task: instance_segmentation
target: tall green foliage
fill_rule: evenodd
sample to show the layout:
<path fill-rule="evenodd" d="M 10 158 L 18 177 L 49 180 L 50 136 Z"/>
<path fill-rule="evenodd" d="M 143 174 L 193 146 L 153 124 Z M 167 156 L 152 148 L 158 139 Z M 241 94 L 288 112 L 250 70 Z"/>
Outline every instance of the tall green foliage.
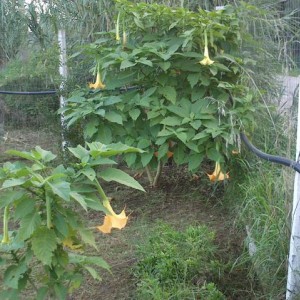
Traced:
<path fill-rule="evenodd" d="M 86 139 L 110 142 L 119 140 L 131 145 L 140 147 L 147 152 L 138 155 L 129 153 L 125 158 L 129 166 L 134 167 L 158 166 L 167 160 L 170 155 L 174 154 L 174 160 L 178 165 L 187 163 L 191 172 L 198 169 L 204 157 L 221 162 L 230 157 L 237 133 L 241 130 L 250 129 L 253 124 L 254 105 L 251 94 L 246 86 L 241 84 L 244 62 L 238 55 L 240 42 L 239 23 L 234 9 L 230 6 L 223 10 L 210 12 L 202 10 L 194 12 L 181 8 L 171 8 L 156 4 L 148 5 L 143 3 L 137 4 L 120 0 L 119 4 L 120 18 L 120 31 L 124 30 L 122 42 L 114 40 L 114 33 L 103 33 L 99 39 L 88 47 L 86 53 L 97 65 L 95 72 L 103 75 L 106 86 L 105 90 L 92 92 L 86 88 L 75 91 L 68 101 L 68 106 L 64 109 L 69 125 L 83 120 Z M 118 93 L 118 89 L 125 88 L 124 92 Z M 136 88 L 126 90 L 129 85 Z"/>

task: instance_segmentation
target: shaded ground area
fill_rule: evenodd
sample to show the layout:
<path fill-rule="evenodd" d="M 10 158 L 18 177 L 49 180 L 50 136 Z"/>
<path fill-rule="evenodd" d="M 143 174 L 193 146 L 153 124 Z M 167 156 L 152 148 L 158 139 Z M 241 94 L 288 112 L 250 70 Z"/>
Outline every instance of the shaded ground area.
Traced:
<path fill-rule="evenodd" d="M 129 225 L 120 231 L 115 229 L 109 236 L 96 232 L 99 254 L 109 262 L 112 268 L 112 274 L 102 272 L 103 282 L 97 283 L 89 277 L 86 283 L 69 298 L 74 300 L 85 299 L 136 299 L 134 293 L 136 283 L 130 272 L 137 260 L 135 252 L 136 248 L 145 241 L 154 228 L 157 221 L 161 220 L 170 224 L 175 228 L 180 230 L 190 225 L 196 225 L 205 224 L 216 232 L 216 243 L 219 249 L 218 253 L 219 259 L 225 266 L 225 274 L 219 277 L 219 282 L 215 282 L 220 290 L 226 295 L 227 299 L 259 299 L 259 288 L 255 281 L 248 278 L 246 266 L 238 266 L 237 261 L 243 251 L 243 237 L 244 233 L 240 234 L 235 228 L 235 217 L 226 208 L 223 204 L 224 185 L 213 186 L 209 183 L 205 173 L 200 174 L 200 178 L 196 182 L 182 169 L 176 169 L 172 167 L 165 167 L 163 177 L 160 183 L 160 187 L 156 189 L 148 189 L 146 194 L 122 187 L 116 187 L 112 185 L 105 187 L 108 194 L 114 197 L 112 204 L 118 212 L 125 207 L 130 215 Z M 103 217 L 96 213 L 90 213 L 86 216 L 90 221 L 91 226 L 100 225 Z M 141 183 L 147 187 L 146 178 L 141 178 Z M 91 252 L 92 256 L 97 254 Z"/>
<path fill-rule="evenodd" d="M 39 146 L 44 149 L 52 151 L 54 153 L 58 153 L 61 148 L 61 142 L 59 134 L 54 126 L 49 126 L 49 128 L 39 129 L 22 128 L 20 129 L 5 129 L 3 140 L 0 141 L 0 163 L 12 158 L 8 155 L 4 152 L 11 149 L 22 151 L 28 151 L 32 149 L 36 146 Z"/>

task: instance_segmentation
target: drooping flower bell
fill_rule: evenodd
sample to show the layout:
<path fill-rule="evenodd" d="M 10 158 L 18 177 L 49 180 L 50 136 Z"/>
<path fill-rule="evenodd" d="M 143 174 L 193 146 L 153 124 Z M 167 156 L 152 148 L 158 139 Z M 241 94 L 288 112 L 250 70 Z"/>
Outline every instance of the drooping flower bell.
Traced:
<path fill-rule="evenodd" d="M 207 174 L 210 180 L 211 181 L 213 182 L 218 181 L 222 181 L 229 178 L 229 174 L 228 173 L 224 173 L 221 171 L 221 167 L 219 162 L 216 162 L 215 167 L 215 169 L 213 173 L 211 174 Z"/>
<path fill-rule="evenodd" d="M 208 49 L 208 44 L 207 33 L 205 29 L 204 34 L 205 42 L 204 55 L 204 59 L 198 62 L 201 64 L 204 65 L 210 65 L 214 63 L 214 61 L 210 59 Z"/>
<path fill-rule="evenodd" d="M 120 12 L 119 12 L 117 17 L 116 28 L 116 41 L 120 41 L 120 32 L 119 34 L 120 27 Z"/>
<path fill-rule="evenodd" d="M 94 83 L 90 83 L 89 86 L 90 88 L 95 89 L 104 89 L 106 87 L 101 80 L 101 75 L 99 70 L 97 73 L 96 80 L 96 82 Z"/>
<path fill-rule="evenodd" d="M 104 233 L 111 233 L 112 228 L 122 229 L 126 226 L 128 219 L 124 209 L 120 214 L 116 214 L 110 204 L 109 200 L 108 199 L 103 201 L 104 208 L 105 207 L 108 211 L 110 213 L 105 215 L 103 225 L 97 227 L 98 230 Z"/>

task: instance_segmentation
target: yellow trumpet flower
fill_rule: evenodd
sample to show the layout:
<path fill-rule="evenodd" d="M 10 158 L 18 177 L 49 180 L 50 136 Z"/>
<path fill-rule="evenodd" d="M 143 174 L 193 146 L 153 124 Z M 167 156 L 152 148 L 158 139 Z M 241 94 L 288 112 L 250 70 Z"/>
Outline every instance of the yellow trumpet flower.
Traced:
<path fill-rule="evenodd" d="M 120 12 L 119 12 L 117 17 L 116 28 L 116 41 L 120 41 L 119 27 L 121 26 L 119 26 L 120 20 Z"/>
<path fill-rule="evenodd" d="M 204 55 L 204 59 L 198 62 L 201 64 L 204 65 L 210 65 L 214 63 L 214 61 L 210 59 L 208 49 L 207 33 L 206 31 L 204 32 L 205 38 L 205 42 Z"/>
<path fill-rule="evenodd" d="M 89 86 L 90 88 L 95 89 L 104 89 L 106 87 L 105 84 L 102 83 L 101 79 L 101 75 L 99 71 L 98 70 L 96 78 L 96 82 L 94 83 L 90 83 Z"/>
<path fill-rule="evenodd" d="M 103 225 L 95 227 L 99 230 L 104 233 L 111 233 L 112 228 L 122 229 L 126 226 L 128 219 L 124 209 L 120 214 L 116 214 L 112 208 L 110 204 L 109 200 L 104 200 L 103 204 L 105 208 L 109 211 L 109 214 L 104 217 L 104 220 Z"/>
<path fill-rule="evenodd" d="M 211 181 L 213 182 L 218 181 L 222 181 L 229 178 L 229 173 L 224 173 L 221 171 L 221 167 L 219 162 L 216 162 L 215 169 L 213 173 L 211 174 L 207 174 L 210 180 Z"/>

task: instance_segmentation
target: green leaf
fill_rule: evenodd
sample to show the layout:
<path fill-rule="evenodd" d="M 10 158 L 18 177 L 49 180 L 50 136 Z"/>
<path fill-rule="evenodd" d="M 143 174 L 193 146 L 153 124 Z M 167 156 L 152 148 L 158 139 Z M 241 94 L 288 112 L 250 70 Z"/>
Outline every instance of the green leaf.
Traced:
<path fill-rule="evenodd" d="M 57 246 L 56 236 L 53 230 L 44 226 L 39 228 L 34 232 L 34 233 L 31 240 L 32 245 L 32 249 L 37 259 L 39 259 L 43 264 L 48 265 L 50 266 L 52 262 L 52 258 L 54 250 L 58 247 Z"/>
<path fill-rule="evenodd" d="M 37 296 L 36 300 L 45 300 L 47 296 L 48 290 L 48 288 L 46 287 L 41 287 L 38 289 Z"/>
<path fill-rule="evenodd" d="M 158 63 L 158 65 L 162 70 L 166 72 L 171 66 L 171 64 L 168 60 L 167 62 L 162 62 Z"/>
<path fill-rule="evenodd" d="M 218 162 L 224 162 L 224 159 L 220 152 L 215 149 L 216 148 L 210 148 L 207 152 L 207 157 L 211 160 Z"/>
<path fill-rule="evenodd" d="M 102 178 L 106 181 L 110 182 L 111 181 L 115 181 L 124 185 L 143 191 L 145 191 L 143 187 L 133 178 L 123 171 L 118 169 L 110 168 L 109 168 L 99 173 L 101 177 Z"/>
<path fill-rule="evenodd" d="M 150 153 L 145 153 L 141 154 L 141 162 L 143 166 L 144 167 L 145 167 L 149 164 L 153 157 L 153 153 L 152 152 Z"/>
<path fill-rule="evenodd" d="M 129 113 L 130 116 L 135 122 L 139 116 L 140 116 L 141 112 L 139 109 L 132 109 L 134 110 L 130 110 Z"/>
<path fill-rule="evenodd" d="M 34 157 L 33 156 L 30 152 L 22 151 L 13 150 L 9 150 L 4 153 L 6 153 L 11 155 L 16 156 L 32 161 L 36 161 L 36 158 Z"/>
<path fill-rule="evenodd" d="M 193 172 L 197 170 L 202 162 L 204 157 L 204 155 L 199 153 L 195 153 L 197 154 L 193 154 L 189 156 L 188 166 L 188 170 L 191 172 Z"/>
<path fill-rule="evenodd" d="M 164 118 L 161 122 L 161 124 L 167 125 L 170 126 L 177 126 L 181 125 L 182 119 L 179 117 L 174 116 L 174 117 L 169 116 L 169 117 Z"/>
<path fill-rule="evenodd" d="M 104 125 L 99 128 L 97 133 L 96 140 L 104 144 L 110 144 L 112 141 L 112 133 L 111 129 L 107 126 L 104 126 Z"/>
<path fill-rule="evenodd" d="M 27 178 L 23 177 L 20 178 L 12 179 L 5 180 L 2 185 L 2 187 L 1 189 L 9 188 L 12 187 L 19 186 L 23 184 L 27 181 Z"/>
<path fill-rule="evenodd" d="M 144 149 L 150 146 L 151 145 L 151 141 L 150 140 L 145 138 L 141 138 L 138 143 L 137 146 L 139 148 Z"/>
<path fill-rule="evenodd" d="M 70 183 L 65 181 L 61 181 L 63 182 L 52 182 L 54 183 L 47 182 L 47 185 L 51 188 L 52 192 L 60 197 L 66 201 L 69 201 L 70 199 Z"/>
<path fill-rule="evenodd" d="M 128 60 L 123 60 L 120 66 L 120 70 L 122 70 L 136 65 L 136 62 L 132 62 Z"/>
<path fill-rule="evenodd" d="M 119 114 L 113 111 L 110 111 L 105 113 L 105 119 L 106 119 L 111 122 L 114 123 L 116 123 L 122 125 L 123 123 L 122 116 Z"/>
<path fill-rule="evenodd" d="M 55 159 L 57 157 L 51 151 L 43 150 L 41 147 L 37 146 L 36 145 L 35 150 L 32 151 L 32 153 L 36 159 L 41 160 L 43 160 L 45 162 L 49 162 Z"/>
<path fill-rule="evenodd" d="M 84 266 L 84 267 L 90 274 L 93 278 L 94 279 L 99 280 L 100 282 L 101 278 L 98 273 L 94 268 L 88 266 Z"/>
<path fill-rule="evenodd" d="M 205 131 L 202 131 L 198 133 L 193 137 L 192 141 L 193 140 L 205 139 L 209 138 L 210 135 Z"/>
<path fill-rule="evenodd" d="M 103 211 L 105 212 L 106 210 L 102 204 L 103 203 L 100 203 L 99 199 L 92 199 L 91 197 L 87 197 L 86 196 L 85 201 L 88 207 L 96 211 Z"/>
<path fill-rule="evenodd" d="M 79 145 L 75 148 L 73 148 L 69 147 L 68 149 L 74 156 L 82 161 L 83 160 L 87 158 L 85 157 L 89 157 L 89 153 L 87 149 L 86 149 L 80 145 Z"/>
<path fill-rule="evenodd" d="M 87 205 L 85 201 L 85 198 L 81 195 L 80 194 L 75 192 L 71 192 L 70 195 L 70 196 L 78 202 L 83 208 L 83 209 L 87 211 Z"/>
<path fill-rule="evenodd" d="M 25 262 L 23 262 L 16 265 L 12 265 L 7 268 L 4 273 L 3 279 L 3 283 L 7 286 L 14 289 L 18 289 L 19 283 L 19 282 L 23 277 L 27 270 L 27 267 Z"/>
<path fill-rule="evenodd" d="M 95 169 L 89 168 L 91 167 L 87 167 L 85 168 L 80 170 L 79 173 L 80 174 L 82 174 L 86 176 L 90 181 L 94 181 L 95 177 L 96 179 L 96 174 L 94 170 Z"/>
<path fill-rule="evenodd" d="M 187 76 L 187 79 L 189 82 L 192 89 L 198 82 L 201 76 L 201 73 L 192 73 Z"/>
<path fill-rule="evenodd" d="M 151 67 L 153 66 L 153 65 L 152 61 L 149 60 L 143 57 L 135 61 L 142 64 L 147 65 Z"/>
<path fill-rule="evenodd" d="M 70 263 L 72 263 L 84 265 L 95 265 L 105 269 L 109 271 L 110 267 L 105 260 L 98 256 L 86 256 L 73 253 L 69 253 Z"/>
<path fill-rule="evenodd" d="M 93 119 L 84 126 L 84 132 L 85 138 L 91 138 L 93 137 L 96 132 L 97 134 L 99 122 L 99 120 L 95 118 Z"/>
<path fill-rule="evenodd" d="M 80 236 L 83 242 L 94 247 L 96 250 L 97 248 L 97 244 L 96 246 L 95 238 L 92 232 L 86 228 L 80 227 L 80 225 L 77 229 Z"/>
<path fill-rule="evenodd" d="M 54 289 L 56 297 L 55 299 L 60 300 L 66 300 L 67 296 L 67 289 L 62 283 L 58 283 L 54 285 Z"/>
<path fill-rule="evenodd" d="M 167 143 L 165 143 L 161 145 L 158 150 L 158 158 L 159 160 L 165 156 L 166 156 L 167 153 L 169 149 L 169 144 Z"/>
<path fill-rule="evenodd" d="M 18 200 L 23 196 L 24 196 L 25 192 L 21 191 L 17 191 L 13 190 L 14 191 L 9 190 L 11 191 L 5 191 L 1 192 L 0 197 L 0 208 L 2 208 Z"/>
<path fill-rule="evenodd" d="M 185 163 L 185 156 L 186 156 L 185 152 L 185 148 L 184 144 L 180 144 L 179 146 L 175 148 L 173 157 L 176 164 L 179 165 Z"/>
<path fill-rule="evenodd" d="M 128 166 L 128 167 L 132 167 L 136 161 L 137 157 L 136 153 L 128 153 L 124 155 L 124 158 Z"/>
<path fill-rule="evenodd" d="M 58 213 L 56 213 L 53 217 L 53 224 L 56 230 L 57 228 L 58 232 L 62 234 L 64 236 L 62 237 L 67 237 L 69 233 L 69 229 L 68 224 L 65 218 L 62 214 Z"/>
<path fill-rule="evenodd" d="M 25 216 L 34 212 L 35 208 L 35 204 L 36 204 L 35 200 L 25 197 L 27 198 L 24 198 L 16 205 L 14 213 L 14 220 L 22 219 Z"/>
<path fill-rule="evenodd" d="M 197 130 L 201 127 L 202 123 L 201 120 L 197 120 L 190 122 L 190 125 L 196 130 Z"/>
<path fill-rule="evenodd" d="M 17 234 L 16 239 L 22 241 L 23 241 L 29 238 L 36 229 L 37 228 L 40 226 L 41 222 L 41 218 L 38 212 L 33 211 L 32 213 L 28 214 L 21 219 L 20 224 L 20 228 Z"/>
<path fill-rule="evenodd" d="M 172 86 L 163 86 L 165 87 L 160 87 L 158 90 L 158 92 L 162 95 L 168 100 L 172 103 L 175 104 L 176 102 L 177 93 L 174 87 Z"/>
<path fill-rule="evenodd" d="M 119 154 L 136 152 L 140 153 L 144 152 L 143 150 L 120 143 L 116 143 L 107 145 L 97 142 L 92 142 L 94 143 L 87 143 L 88 147 L 90 148 L 90 152 L 93 157 L 101 156 L 103 157 L 107 157 L 114 156 Z"/>

